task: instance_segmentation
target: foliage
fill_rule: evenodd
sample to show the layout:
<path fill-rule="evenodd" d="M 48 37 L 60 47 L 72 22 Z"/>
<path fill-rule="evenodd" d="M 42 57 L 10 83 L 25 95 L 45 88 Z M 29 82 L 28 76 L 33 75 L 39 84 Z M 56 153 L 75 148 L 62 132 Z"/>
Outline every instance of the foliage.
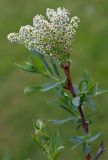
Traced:
<path fill-rule="evenodd" d="M 47 122 L 52 124 L 59 125 L 69 122 L 73 122 L 76 124 L 76 128 L 78 129 L 82 126 L 82 121 L 80 116 L 78 112 L 78 107 L 81 105 L 89 107 L 93 110 L 94 113 L 95 109 L 95 102 L 91 98 L 107 92 L 107 90 L 100 89 L 98 86 L 98 83 L 95 82 L 91 79 L 89 74 L 87 70 L 84 70 L 81 76 L 80 82 L 75 88 L 76 93 L 76 97 L 72 97 L 71 95 L 64 87 L 66 83 L 66 79 L 62 80 L 61 76 L 62 77 L 64 77 L 60 74 L 61 72 L 59 67 L 59 70 L 55 63 L 51 64 L 53 66 L 49 65 L 48 60 L 44 58 L 44 64 L 43 61 L 43 56 L 41 60 L 41 58 L 37 56 L 31 56 L 30 60 L 22 65 L 18 65 L 21 69 L 27 72 L 31 72 L 36 74 L 40 74 L 48 78 L 49 80 L 54 82 L 48 82 L 50 83 L 39 85 L 41 86 L 35 85 L 27 86 L 24 90 L 25 95 L 30 95 L 38 91 L 45 92 L 53 89 L 53 90 L 58 96 L 58 100 L 50 103 L 54 103 L 69 113 L 71 116 L 64 118 L 66 119 L 59 120 L 61 119 L 55 120 L 50 120 Z M 55 143 L 59 141 L 58 135 L 58 132 L 51 133 L 48 128 L 48 133 L 45 127 L 42 132 L 38 131 L 41 130 L 37 126 L 37 122 L 34 122 L 35 130 L 34 134 L 33 135 L 33 139 L 37 142 L 44 153 L 48 160 L 55 160 L 59 155 L 59 153 L 63 147 Z M 77 148 L 79 146 L 84 144 L 84 148 L 83 148 L 85 155 L 87 155 L 92 152 L 91 145 L 97 138 L 101 136 L 100 132 L 92 136 L 89 133 L 85 135 L 81 136 L 76 136 L 68 139 L 72 142 L 76 144 L 72 147 L 72 150 Z M 55 146 L 55 150 L 51 148 L 54 146 L 52 145 L 58 145 L 56 146 Z M 48 135 L 50 138 L 44 136 Z M 43 139 L 42 137 L 44 137 L 44 141 Z"/>
<path fill-rule="evenodd" d="M 36 143 L 38 143 L 38 144 L 48 160 L 55 160 L 59 155 L 61 151 L 61 150 L 65 147 L 60 144 L 60 140 L 59 133 L 55 131 L 53 131 L 47 126 L 46 125 L 44 122 L 44 121 L 38 119 L 36 122 L 34 120 L 34 129 L 35 129 L 33 133 L 33 138 Z"/>

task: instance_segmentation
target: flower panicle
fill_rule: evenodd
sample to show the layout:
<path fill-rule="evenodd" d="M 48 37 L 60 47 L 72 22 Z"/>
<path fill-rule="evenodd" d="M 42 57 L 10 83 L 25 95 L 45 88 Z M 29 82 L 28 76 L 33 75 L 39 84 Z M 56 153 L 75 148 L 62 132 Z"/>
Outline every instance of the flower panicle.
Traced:
<path fill-rule="evenodd" d="M 25 46 L 28 50 L 32 50 L 40 53 L 44 55 L 49 55 L 58 59 L 63 56 L 71 53 L 72 47 L 72 42 L 74 39 L 80 20 L 79 18 L 75 16 L 70 19 L 70 13 L 64 7 L 63 9 L 59 7 L 56 12 L 54 9 L 49 9 L 49 7 L 46 11 L 46 15 L 48 19 L 47 21 L 44 16 L 40 15 L 36 15 L 33 19 L 33 26 L 28 25 L 24 26 L 21 27 L 18 33 L 10 33 L 7 37 L 10 42 L 17 42 L 17 43 L 25 45 Z"/>

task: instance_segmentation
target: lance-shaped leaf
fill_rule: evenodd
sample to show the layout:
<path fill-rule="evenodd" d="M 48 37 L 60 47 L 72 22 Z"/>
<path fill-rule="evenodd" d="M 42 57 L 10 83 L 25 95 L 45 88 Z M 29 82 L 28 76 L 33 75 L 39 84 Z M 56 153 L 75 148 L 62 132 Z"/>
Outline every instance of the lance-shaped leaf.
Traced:
<path fill-rule="evenodd" d="M 90 76 L 88 71 L 85 69 L 84 70 L 81 76 L 81 81 L 88 82 L 90 80 Z"/>
<path fill-rule="evenodd" d="M 38 73 L 39 73 L 39 69 L 31 63 L 29 62 L 25 62 L 22 64 L 14 64 L 17 66 L 22 70 L 27 72 Z"/>
<path fill-rule="evenodd" d="M 30 62 L 37 68 L 39 72 L 45 75 L 48 75 L 48 73 L 42 62 L 39 57 L 33 56 L 31 57 L 30 58 Z"/>
<path fill-rule="evenodd" d="M 31 85 L 33 86 L 28 86 L 24 89 L 24 93 L 27 95 L 31 95 L 31 94 L 36 92 L 40 90 L 41 92 L 45 92 L 55 88 L 59 86 L 64 84 L 65 80 L 62 80 L 64 81 L 50 83 L 42 85 L 43 86 L 39 86 Z"/>
<path fill-rule="evenodd" d="M 25 87 L 24 91 L 24 95 L 25 94 L 28 96 L 40 90 L 42 88 L 39 86 L 31 85 L 33 86 L 29 86 Z"/>
<path fill-rule="evenodd" d="M 32 51 L 32 54 L 39 58 L 44 66 L 52 76 L 53 74 L 53 73 L 50 66 L 47 61 L 45 57 L 43 57 L 45 56 L 35 51 Z"/>
<path fill-rule="evenodd" d="M 80 82 L 79 89 L 80 92 L 83 93 L 87 93 L 88 91 L 88 83 L 86 82 Z"/>
<path fill-rule="evenodd" d="M 44 66 L 44 65 L 40 59 L 40 58 L 35 56 L 31 56 L 28 61 L 27 61 L 22 64 L 14 64 L 16 65 L 22 70 L 27 72 L 38 73 L 36 74 L 41 74 L 48 77 L 49 76 L 50 76 L 49 72 L 48 71 Z"/>
<path fill-rule="evenodd" d="M 73 150 L 80 146 L 83 142 L 82 138 L 78 136 L 74 136 L 76 137 L 69 138 L 69 142 L 70 141 L 73 143 L 75 143 L 75 145 L 73 145 L 71 149 Z"/>
<path fill-rule="evenodd" d="M 98 133 L 93 136 L 89 138 L 89 142 L 90 144 L 95 141 L 95 140 L 101 136 L 101 132 Z"/>
<path fill-rule="evenodd" d="M 89 82 L 88 87 L 88 95 L 91 96 L 96 96 L 97 91 L 98 87 L 98 83 L 96 83 L 92 81 L 93 82 Z"/>
<path fill-rule="evenodd" d="M 74 145 L 71 147 L 71 150 L 73 150 L 80 146 L 81 144 L 82 143 L 78 143 Z"/>
<path fill-rule="evenodd" d="M 84 136 L 76 136 L 68 139 L 70 140 L 70 141 L 74 143 L 83 143 Z"/>
<path fill-rule="evenodd" d="M 99 95 L 104 93 L 108 93 L 108 90 L 101 89 L 98 87 L 98 83 L 94 84 L 96 83 L 92 84 L 88 91 L 88 96 L 92 96 L 91 97 Z"/>
<path fill-rule="evenodd" d="M 91 110 L 92 108 L 92 111 L 95 111 L 96 107 L 96 106 L 95 102 L 90 98 L 88 97 L 87 96 L 85 101 L 87 105 Z"/>
<path fill-rule="evenodd" d="M 76 117 L 77 116 L 78 118 L 77 114 L 74 114 L 76 113 L 72 110 L 72 106 L 71 108 L 67 106 L 69 105 L 63 105 L 61 104 L 57 101 L 47 101 L 47 103 L 54 104 L 55 104 L 56 107 L 56 105 L 63 109 L 69 113 L 70 113 L 74 116 Z"/>
<path fill-rule="evenodd" d="M 44 92 L 55 88 L 59 86 L 64 84 L 65 82 L 65 80 L 62 81 L 58 82 L 57 82 L 46 84 L 42 86 L 41 91 Z"/>
<path fill-rule="evenodd" d="M 99 95 L 104 93 L 108 93 L 108 90 L 103 89 L 99 88 L 97 88 L 96 96 L 97 95 Z"/>
<path fill-rule="evenodd" d="M 83 150 L 84 148 L 84 150 L 85 155 L 89 155 L 87 154 L 91 153 L 91 148 L 89 144 L 85 144 Z"/>
<path fill-rule="evenodd" d="M 67 119 L 59 120 L 49 120 L 50 123 L 57 124 L 59 125 L 70 121 L 78 121 L 78 117 L 70 116 L 72 117 L 65 118 Z"/>
<path fill-rule="evenodd" d="M 57 104 L 62 108 L 66 110 L 66 111 L 70 113 L 74 116 L 75 115 L 77 115 L 76 110 L 77 109 L 73 106 L 72 101 L 72 96 L 67 92 L 66 91 L 63 87 L 62 85 L 61 87 L 57 87 L 55 90 L 57 95 L 58 95 L 59 101 Z"/>
<path fill-rule="evenodd" d="M 56 66 L 56 62 L 51 58 L 50 59 L 51 63 L 54 71 L 56 75 L 59 79 L 61 78 L 59 70 L 57 64 Z"/>
<path fill-rule="evenodd" d="M 88 145 L 89 143 L 88 144 L 89 136 L 91 135 L 86 135 L 82 136 L 76 136 L 69 139 L 71 142 L 75 143 L 75 145 L 71 148 L 73 149 L 77 147 L 82 144 L 84 145 Z"/>
<path fill-rule="evenodd" d="M 55 132 L 49 132 L 51 133 L 49 147 L 49 152 L 51 156 L 49 157 L 53 157 L 51 158 L 54 160 L 58 157 L 61 152 L 61 151 L 64 147 L 65 146 L 61 145 L 59 132 L 57 131 Z"/>
<path fill-rule="evenodd" d="M 43 63 L 46 68 L 50 73 L 52 76 L 53 74 L 53 73 L 50 66 L 47 61 L 43 55 L 40 56 L 42 57 L 40 57 Z"/>
<path fill-rule="evenodd" d="M 84 72 L 82 74 L 81 80 L 79 85 L 78 88 L 78 92 L 81 97 L 83 97 L 84 101 L 86 97 L 92 97 L 96 96 L 100 94 L 107 93 L 108 91 L 103 89 L 101 89 L 98 87 L 98 83 L 94 82 L 92 79 L 91 80 L 87 70 L 84 70 Z"/>
<path fill-rule="evenodd" d="M 42 151 L 48 160 L 55 160 L 59 155 L 61 151 L 64 147 L 65 146 L 61 145 L 59 133 L 58 131 L 54 131 L 50 128 L 48 126 L 45 122 L 41 120 L 36 120 L 38 121 L 34 122 L 34 127 L 33 138 L 35 142 L 39 145 Z"/>

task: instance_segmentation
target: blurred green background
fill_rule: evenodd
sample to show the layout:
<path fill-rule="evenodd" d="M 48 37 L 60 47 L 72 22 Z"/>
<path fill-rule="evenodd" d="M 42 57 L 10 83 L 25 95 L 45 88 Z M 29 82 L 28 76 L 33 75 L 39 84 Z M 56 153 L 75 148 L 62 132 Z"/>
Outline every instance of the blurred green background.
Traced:
<path fill-rule="evenodd" d="M 84 0 L 0 0 L 0 160 L 25 160 L 30 158 L 33 160 L 44 160 L 43 156 L 40 152 L 38 148 L 34 143 L 31 136 L 31 133 L 33 129 L 32 123 L 32 119 L 42 118 L 46 119 L 57 118 L 64 118 L 67 116 L 65 112 L 53 105 L 47 104 L 44 102 L 55 97 L 51 91 L 46 94 L 38 93 L 30 97 L 24 96 L 23 91 L 24 87 L 28 84 L 35 83 L 40 84 L 41 81 L 43 81 L 42 77 L 23 72 L 13 65 L 15 63 L 21 63 L 26 59 L 28 55 L 28 51 L 22 46 L 14 44 L 10 44 L 7 40 L 7 34 L 11 32 L 17 32 L 21 25 L 32 24 L 32 18 L 37 14 L 41 14 L 45 15 L 46 8 L 56 8 L 60 6 L 68 9 L 74 17 L 76 15 L 80 17 L 81 21 L 76 37 L 73 48 L 73 53 L 72 57 L 73 63 L 72 69 L 73 79 L 74 83 L 77 83 L 79 79 L 81 73 L 84 68 L 88 69 L 94 79 L 98 81 L 101 87 L 108 89 L 108 22 L 108 0 L 90 0 L 92 1 Z M 97 131 L 102 131 L 106 147 L 108 148 L 108 100 L 107 95 L 102 95 L 95 99 L 97 103 L 97 110 L 99 113 L 92 117 L 93 124 L 91 124 L 90 129 L 94 134 Z M 62 154 L 60 159 L 65 160 L 84 160 L 84 156 L 82 153 L 80 148 L 74 151 L 69 150 L 72 145 L 67 140 L 68 136 L 74 135 L 75 131 L 73 124 L 67 124 L 67 126 L 64 125 L 60 126 L 60 130 L 63 144 L 65 144 L 67 148 L 65 148 Z M 100 160 L 107 160 L 108 154 L 108 150 L 101 156 Z M 93 146 L 95 152 L 100 142 L 98 139 Z"/>

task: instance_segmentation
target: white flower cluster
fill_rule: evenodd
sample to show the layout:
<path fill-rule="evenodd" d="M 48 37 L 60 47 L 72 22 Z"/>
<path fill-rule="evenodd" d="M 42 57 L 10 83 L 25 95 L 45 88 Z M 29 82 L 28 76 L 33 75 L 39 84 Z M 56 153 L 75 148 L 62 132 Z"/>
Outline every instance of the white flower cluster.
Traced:
<path fill-rule="evenodd" d="M 64 7 L 63 9 L 59 8 L 58 8 L 56 12 L 54 9 L 50 9 L 48 8 L 46 12 L 46 14 L 48 18 L 48 20 L 46 20 L 44 16 L 38 15 L 33 18 L 33 26 L 28 25 L 26 26 L 22 26 L 19 31 L 19 33 L 10 33 L 8 36 L 8 40 L 11 42 L 16 42 L 20 44 L 24 44 L 26 48 L 30 49 L 28 50 L 36 51 L 40 53 L 45 55 L 49 55 L 59 59 L 60 56 L 66 55 L 71 53 L 71 48 L 72 42 L 74 38 L 76 31 L 77 27 L 78 29 L 78 24 L 80 21 L 78 17 L 72 17 L 70 20 L 69 16 L 69 12 Z"/>

